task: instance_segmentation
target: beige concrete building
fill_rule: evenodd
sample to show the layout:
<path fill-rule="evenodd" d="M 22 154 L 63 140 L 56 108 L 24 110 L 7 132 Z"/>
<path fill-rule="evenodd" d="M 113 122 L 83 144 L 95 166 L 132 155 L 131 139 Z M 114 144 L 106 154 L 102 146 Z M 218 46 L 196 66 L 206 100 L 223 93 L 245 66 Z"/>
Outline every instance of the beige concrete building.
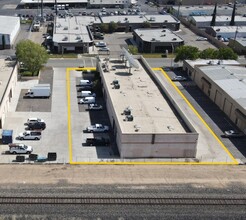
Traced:
<path fill-rule="evenodd" d="M 235 61 L 227 61 L 211 60 L 201 61 L 185 61 L 183 67 L 184 70 L 188 73 L 191 78 L 201 89 L 235 124 L 241 130 L 246 134 L 246 72 L 245 65 L 241 65 Z"/>
<path fill-rule="evenodd" d="M 6 61 L 2 59 L 0 59 L 0 68 L 1 72 L 0 77 L 0 96 L 1 100 L 0 105 L 0 129 L 2 129 L 5 121 L 6 115 L 7 111 L 8 113 L 9 105 L 10 103 L 14 93 L 14 89 L 16 85 L 17 81 L 17 66 L 11 61 Z"/>
<path fill-rule="evenodd" d="M 135 59 L 130 61 L 136 67 L 130 68 L 131 64 L 127 61 L 125 62 L 120 59 L 107 59 L 99 62 L 98 67 L 100 73 L 103 86 L 103 91 L 116 145 L 117 145 L 121 158 L 192 158 L 196 157 L 198 135 L 194 128 L 178 107 L 170 97 L 169 92 L 160 83 L 158 79 L 145 60 L 140 56 Z"/>

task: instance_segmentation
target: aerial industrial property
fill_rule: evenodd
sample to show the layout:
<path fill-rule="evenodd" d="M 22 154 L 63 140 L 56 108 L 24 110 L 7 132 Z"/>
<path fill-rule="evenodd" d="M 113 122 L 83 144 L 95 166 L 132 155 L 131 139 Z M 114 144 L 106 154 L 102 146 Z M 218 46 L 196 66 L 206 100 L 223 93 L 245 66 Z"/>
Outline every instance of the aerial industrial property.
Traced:
<path fill-rule="evenodd" d="M 246 126 L 246 80 L 245 64 L 235 60 L 209 59 L 185 60 L 181 63 L 174 63 L 174 54 L 177 48 L 184 45 L 194 45 L 206 47 L 231 47 L 240 55 L 245 55 L 245 16 L 241 14 L 233 15 L 235 7 L 228 5 L 218 6 L 216 15 L 215 6 L 181 6 L 157 7 L 158 11 L 149 5 L 139 5 L 132 1 L 126 1 L 120 4 L 115 1 L 105 1 L 103 7 L 96 1 L 58 1 L 56 5 L 51 1 L 32 1 L 22 0 L 12 16 L 0 16 L 0 48 L 6 52 L 1 54 L 0 65 L 2 72 L 0 81 L 1 87 L 0 124 L 2 130 L 1 163 L 19 162 L 24 163 L 59 163 L 82 164 L 98 163 L 127 164 L 131 163 L 182 164 L 190 163 L 201 164 L 234 164 L 245 163 L 245 150 L 241 147 L 245 144 Z M 51 57 L 36 77 L 25 76 L 20 72 L 24 65 L 15 55 L 15 46 L 21 39 L 29 39 L 43 46 Z M 149 55 L 162 54 L 158 59 L 149 59 Z M 131 47 L 136 48 L 138 52 L 133 56 Z M 29 11 L 29 15 L 20 14 L 23 10 Z M 53 54 L 57 55 L 59 59 L 52 59 Z M 76 56 L 71 59 L 65 59 L 70 55 Z M 31 15 L 31 10 L 40 12 Z M 187 27 L 181 26 L 180 19 Z M 187 30 L 189 26 L 193 33 Z M 79 9 L 86 6 L 86 10 Z M 216 22 L 211 25 L 212 19 Z"/>

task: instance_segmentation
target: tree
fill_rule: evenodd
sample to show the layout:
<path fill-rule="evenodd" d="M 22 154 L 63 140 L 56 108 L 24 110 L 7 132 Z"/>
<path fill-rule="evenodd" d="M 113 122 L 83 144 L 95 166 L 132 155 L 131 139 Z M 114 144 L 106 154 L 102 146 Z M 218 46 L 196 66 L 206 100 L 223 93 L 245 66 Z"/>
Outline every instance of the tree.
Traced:
<path fill-rule="evenodd" d="M 49 57 L 47 52 L 45 49 L 45 48 L 38 44 L 33 42 L 30 40 L 21 40 L 16 46 L 16 55 L 19 62 L 23 62 L 25 66 L 32 74 L 33 75 L 38 72 L 43 65 L 44 64 L 46 63 Z"/>
<path fill-rule="evenodd" d="M 128 48 L 129 52 L 134 55 L 138 54 L 138 50 L 137 46 L 131 45 L 129 45 Z"/>
<path fill-rule="evenodd" d="M 212 48 L 208 48 L 200 52 L 199 57 L 202 59 L 216 59 L 217 55 L 217 50 L 216 50 Z"/>
<path fill-rule="evenodd" d="M 113 21 L 109 23 L 109 32 L 112 33 L 116 31 L 118 27 L 118 24 Z"/>
<path fill-rule="evenodd" d="M 220 48 L 218 51 L 217 57 L 215 58 L 220 59 L 228 60 L 229 59 L 236 60 L 238 59 L 238 55 L 235 53 L 234 52 L 231 48 Z"/>
<path fill-rule="evenodd" d="M 190 60 L 194 60 L 198 58 L 199 56 L 199 49 L 197 47 L 189 46 L 181 46 L 176 49 L 176 56 L 174 60 L 175 62 L 182 61 L 187 59 Z"/>
<path fill-rule="evenodd" d="M 144 21 L 143 24 L 143 28 L 150 28 L 151 26 L 150 22 L 146 21 Z"/>
<path fill-rule="evenodd" d="M 101 23 L 100 26 L 101 31 L 105 33 L 108 33 L 109 31 L 109 25 L 104 23 Z"/>

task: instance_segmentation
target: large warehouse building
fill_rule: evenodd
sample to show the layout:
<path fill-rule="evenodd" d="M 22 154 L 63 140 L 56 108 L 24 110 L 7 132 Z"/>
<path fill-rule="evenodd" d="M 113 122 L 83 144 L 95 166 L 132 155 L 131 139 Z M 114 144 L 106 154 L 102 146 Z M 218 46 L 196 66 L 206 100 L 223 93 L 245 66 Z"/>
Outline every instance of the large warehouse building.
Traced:
<path fill-rule="evenodd" d="M 245 65 L 241 65 L 234 61 L 207 60 L 205 64 L 204 61 L 185 61 L 183 67 L 183 68 L 201 89 L 235 124 L 241 130 L 246 134 L 246 70 Z"/>
<path fill-rule="evenodd" d="M 20 19 L 19 17 L 7 16 L 0 16 L 0 49 L 10 49 L 14 43 L 15 40 L 20 30 Z"/>
<path fill-rule="evenodd" d="M 198 134 L 189 121 L 179 108 L 177 104 L 170 104 L 169 93 L 165 88 L 158 80 L 151 68 L 141 56 L 136 59 L 128 57 L 128 61 L 120 59 L 108 59 L 104 60 L 97 65 L 100 72 L 104 95 L 115 141 L 119 151 L 121 158 L 192 158 L 196 157 Z M 128 68 L 133 65 L 135 67 Z"/>

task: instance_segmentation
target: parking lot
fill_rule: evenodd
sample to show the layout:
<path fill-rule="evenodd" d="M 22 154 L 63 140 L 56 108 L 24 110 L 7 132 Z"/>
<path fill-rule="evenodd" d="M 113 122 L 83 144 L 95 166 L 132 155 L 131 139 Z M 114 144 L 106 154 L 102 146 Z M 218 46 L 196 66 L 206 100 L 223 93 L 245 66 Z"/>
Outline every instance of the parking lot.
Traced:
<path fill-rule="evenodd" d="M 81 78 L 94 80 L 94 74 L 82 74 L 82 71 L 71 70 L 69 73 L 70 90 L 68 94 L 67 92 L 66 68 L 46 68 L 41 74 L 39 79 L 29 80 L 22 80 L 17 83 L 16 91 L 17 96 L 11 101 L 10 111 L 7 116 L 4 128 L 13 130 L 13 143 L 24 143 L 33 147 L 33 153 L 42 156 L 47 156 L 47 152 L 57 152 L 57 163 L 69 163 L 70 160 L 75 161 L 99 161 L 104 158 L 118 157 L 112 145 L 104 147 L 102 146 L 86 146 L 85 143 L 86 138 L 93 137 L 106 137 L 112 140 L 112 137 L 107 133 L 95 133 L 97 134 L 83 132 L 90 124 L 100 123 L 109 125 L 108 117 L 102 96 L 99 91 L 96 91 L 98 97 L 96 97 L 96 102 L 103 105 L 104 109 L 100 111 L 88 111 L 88 105 L 82 105 L 78 104 L 77 91 L 78 87 L 76 85 Z M 43 118 L 46 124 L 46 129 L 42 132 L 42 136 L 41 140 L 34 141 L 28 140 L 15 140 L 15 137 L 21 132 L 25 131 L 25 127 L 24 124 L 29 117 Z M 52 95 L 49 99 L 23 99 L 23 94 L 25 91 L 38 83 L 51 83 Z M 1 159 L 2 163 L 7 163 L 15 161 L 15 155 L 6 154 L 8 150 L 8 145 L 1 145 Z M 69 149 L 68 128 L 68 99 L 69 101 L 71 123 L 71 131 L 72 149 Z M 72 158 L 69 158 L 70 150 L 72 151 Z M 27 154 L 25 158 L 29 158 Z M 69 93 L 70 98 L 67 97 Z"/>

